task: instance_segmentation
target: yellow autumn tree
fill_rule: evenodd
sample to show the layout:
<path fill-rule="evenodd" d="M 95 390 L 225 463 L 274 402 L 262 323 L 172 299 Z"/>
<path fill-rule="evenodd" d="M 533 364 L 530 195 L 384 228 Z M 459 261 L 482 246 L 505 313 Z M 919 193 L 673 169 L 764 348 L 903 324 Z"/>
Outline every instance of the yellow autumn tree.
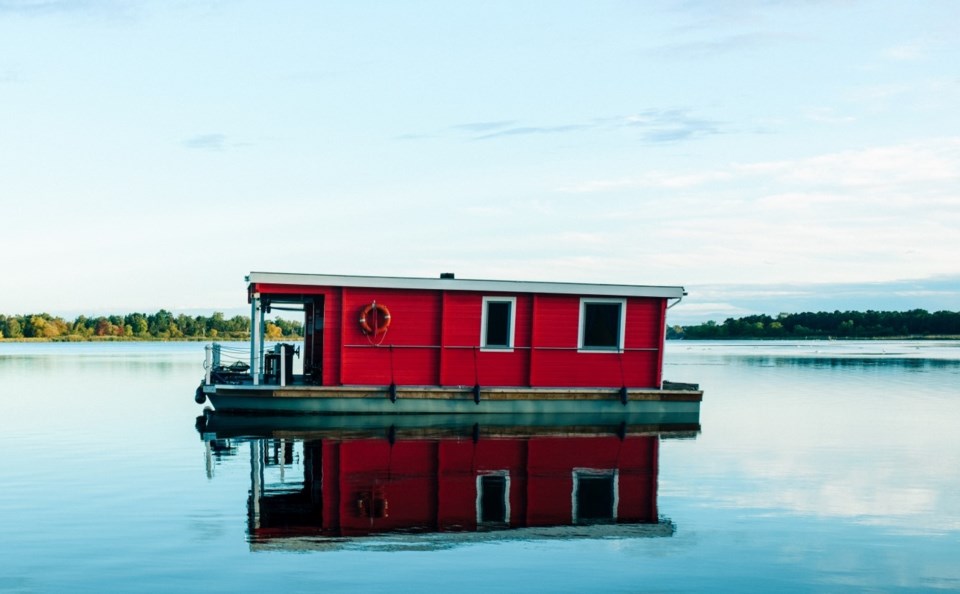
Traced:
<path fill-rule="evenodd" d="M 272 322 L 267 322 L 265 330 L 267 340 L 278 340 L 282 338 L 283 332 L 281 328 Z"/>

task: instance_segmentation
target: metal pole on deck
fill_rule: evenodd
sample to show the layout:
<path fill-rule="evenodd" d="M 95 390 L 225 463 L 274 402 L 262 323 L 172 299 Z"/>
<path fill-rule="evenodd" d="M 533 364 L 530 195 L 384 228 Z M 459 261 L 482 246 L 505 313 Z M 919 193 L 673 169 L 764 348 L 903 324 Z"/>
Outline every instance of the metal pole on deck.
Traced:
<path fill-rule="evenodd" d="M 206 371 L 205 376 L 205 384 L 210 386 L 211 380 L 212 369 L 213 363 L 213 349 L 212 345 L 205 345 L 205 361 L 204 366 Z"/>
<path fill-rule="evenodd" d="M 263 373 L 265 346 L 265 309 L 261 301 L 259 311 L 260 315 L 259 326 L 259 343 L 260 347 L 259 360 L 259 368 Z"/>
<path fill-rule="evenodd" d="M 254 293 L 251 300 L 251 338 L 250 361 L 250 371 L 252 376 L 253 384 L 258 386 L 259 382 L 259 360 L 258 353 L 259 349 L 258 340 L 260 336 L 259 321 L 259 293 Z"/>
<path fill-rule="evenodd" d="M 280 367 L 280 386 L 286 386 L 286 375 L 285 366 L 286 349 L 284 344 L 279 344 L 280 352 L 280 357 L 279 361 Z"/>

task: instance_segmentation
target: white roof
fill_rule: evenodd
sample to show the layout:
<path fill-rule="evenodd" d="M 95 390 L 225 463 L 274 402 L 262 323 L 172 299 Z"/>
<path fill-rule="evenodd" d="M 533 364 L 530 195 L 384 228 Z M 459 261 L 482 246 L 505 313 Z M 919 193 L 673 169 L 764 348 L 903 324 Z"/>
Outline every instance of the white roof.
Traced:
<path fill-rule="evenodd" d="M 529 281 L 459 279 L 330 275 L 264 272 L 251 272 L 246 278 L 248 283 L 316 286 L 460 291 L 514 293 L 566 294 L 588 296 L 680 298 L 687 294 L 682 286 L 656 286 Z"/>

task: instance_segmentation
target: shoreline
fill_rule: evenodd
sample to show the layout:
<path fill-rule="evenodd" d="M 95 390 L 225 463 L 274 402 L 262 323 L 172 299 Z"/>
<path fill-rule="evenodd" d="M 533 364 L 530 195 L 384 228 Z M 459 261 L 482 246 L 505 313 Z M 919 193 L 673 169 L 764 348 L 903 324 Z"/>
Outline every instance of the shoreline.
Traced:
<path fill-rule="evenodd" d="M 250 336 L 210 337 L 180 337 L 174 338 L 152 337 L 127 337 L 107 336 L 83 337 L 75 335 L 48 338 L 44 337 L 34 337 L 0 338 L 0 344 L 5 343 L 71 343 L 94 342 L 249 342 Z M 278 341 L 290 340 L 295 341 L 303 341 L 303 336 L 282 336 Z M 267 342 L 275 342 L 271 340 Z"/>

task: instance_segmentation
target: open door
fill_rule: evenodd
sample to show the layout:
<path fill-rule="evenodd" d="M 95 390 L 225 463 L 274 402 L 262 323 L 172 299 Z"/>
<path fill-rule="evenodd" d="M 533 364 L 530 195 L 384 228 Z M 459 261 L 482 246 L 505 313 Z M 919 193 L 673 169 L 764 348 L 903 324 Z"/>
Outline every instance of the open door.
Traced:
<path fill-rule="evenodd" d="M 321 294 L 304 302 L 305 319 L 304 338 L 304 376 L 307 382 L 317 385 L 323 384 L 323 339 L 324 317 L 324 298 Z"/>

